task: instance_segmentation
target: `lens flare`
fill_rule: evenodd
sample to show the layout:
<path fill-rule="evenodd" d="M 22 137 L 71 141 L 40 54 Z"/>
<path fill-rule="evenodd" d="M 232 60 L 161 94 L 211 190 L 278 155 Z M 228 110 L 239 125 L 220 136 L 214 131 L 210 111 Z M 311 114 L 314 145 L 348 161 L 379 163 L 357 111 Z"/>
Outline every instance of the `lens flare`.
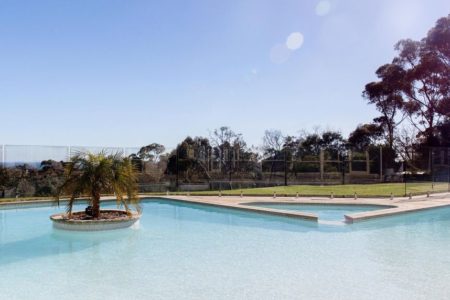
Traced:
<path fill-rule="evenodd" d="M 300 48 L 302 45 L 304 41 L 304 36 L 299 32 L 292 32 L 288 37 L 286 41 L 286 45 L 288 49 L 292 50 L 296 50 Z"/>
<path fill-rule="evenodd" d="M 323 0 L 324 1 L 320 1 L 316 6 L 316 14 L 319 16 L 324 16 L 328 14 L 330 12 L 331 8 L 331 4 L 329 1 Z"/>
<path fill-rule="evenodd" d="M 278 44 L 274 46 L 273 46 L 270 52 L 270 58 L 272 62 L 277 64 L 281 64 L 285 62 L 289 59 L 291 52 L 287 47 L 285 44 Z"/>

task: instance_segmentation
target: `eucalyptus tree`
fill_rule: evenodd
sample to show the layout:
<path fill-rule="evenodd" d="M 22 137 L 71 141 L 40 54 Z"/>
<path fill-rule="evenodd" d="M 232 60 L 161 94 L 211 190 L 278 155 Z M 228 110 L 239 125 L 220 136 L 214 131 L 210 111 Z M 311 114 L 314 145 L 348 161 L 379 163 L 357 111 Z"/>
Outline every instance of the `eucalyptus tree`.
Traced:
<path fill-rule="evenodd" d="M 373 123 L 367 124 L 361 124 L 356 127 L 356 129 L 349 134 L 348 141 L 349 146 L 359 151 L 363 151 L 367 150 L 370 146 L 375 145 L 379 142 L 383 135 L 383 130 L 381 126 L 377 124 Z"/>
<path fill-rule="evenodd" d="M 158 162 L 161 154 L 164 153 L 165 149 L 166 148 L 162 145 L 157 143 L 153 143 L 146 146 L 142 147 L 141 147 L 136 156 L 144 161 Z"/>
<path fill-rule="evenodd" d="M 211 147 L 208 138 L 198 137 L 192 138 L 188 136 L 171 152 L 168 158 L 168 161 L 166 173 L 172 175 L 176 175 L 177 179 L 176 178 L 177 183 L 180 173 L 185 181 L 189 182 L 200 178 L 209 180 L 210 178 L 209 170 L 211 161 Z"/>
<path fill-rule="evenodd" d="M 380 112 L 381 116 L 374 119 L 374 122 L 384 129 L 387 144 L 392 149 L 393 149 L 395 137 L 395 131 L 398 125 L 404 120 L 405 116 L 403 109 L 405 104 L 402 96 L 402 92 L 405 84 L 403 80 L 405 72 L 401 67 L 395 64 L 386 64 L 377 69 L 376 73 L 380 81 L 367 83 L 363 92 L 363 97 L 367 99 L 368 103 L 375 105 L 376 109 Z"/>
<path fill-rule="evenodd" d="M 231 174 L 233 169 L 236 165 L 236 161 L 239 161 L 240 152 L 241 153 L 245 151 L 247 146 L 243 138 L 242 134 L 237 133 L 227 126 L 222 126 L 222 127 L 215 129 L 210 135 L 209 139 L 211 143 L 213 153 L 220 169 L 224 173 L 228 173 L 231 180 Z"/>
<path fill-rule="evenodd" d="M 263 163 L 269 163 L 270 167 L 270 181 L 272 178 L 273 173 L 279 171 L 283 171 L 285 167 L 284 161 L 286 157 L 283 156 L 286 154 L 283 150 L 283 147 L 285 138 L 280 130 L 270 129 L 272 130 L 265 130 L 263 138 L 262 149 L 264 158 Z"/>
<path fill-rule="evenodd" d="M 402 118 L 397 116 L 398 112 L 403 114 L 417 130 L 422 143 L 426 145 L 435 145 L 439 143 L 437 131 L 440 124 L 447 121 L 450 115 L 450 16 L 439 19 L 424 39 L 417 41 L 407 39 L 399 41 L 395 46 L 397 54 L 391 63 L 381 66 L 376 73 L 381 80 L 367 84 L 363 94 L 369 102 L 376 105 L 382 116 L 376 120 L 386 128 L 388 139 L 388 143 L 392 148 L 394 140 L 395 127 Z"/>

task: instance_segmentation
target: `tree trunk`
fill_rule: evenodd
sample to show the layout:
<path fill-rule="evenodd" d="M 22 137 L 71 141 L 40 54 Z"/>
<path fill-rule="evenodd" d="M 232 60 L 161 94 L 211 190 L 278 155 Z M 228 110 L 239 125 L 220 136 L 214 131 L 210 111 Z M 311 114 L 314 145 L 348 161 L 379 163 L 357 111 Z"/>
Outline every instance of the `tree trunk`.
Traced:
<path fill-rule="evenodd" d="M 389 147 L 392 151 L 393 148 L 394 142 L 394 130 L 393 126 L 388 126 L 388 143 Z"/>
<path fill-rule="evenodd" d="M 95 218 L 99 218 L 100 214 L 100 194 L 98 192 L 94 192 L 93 195 L 93 204 L 92 202 L 93 216 Z"/>

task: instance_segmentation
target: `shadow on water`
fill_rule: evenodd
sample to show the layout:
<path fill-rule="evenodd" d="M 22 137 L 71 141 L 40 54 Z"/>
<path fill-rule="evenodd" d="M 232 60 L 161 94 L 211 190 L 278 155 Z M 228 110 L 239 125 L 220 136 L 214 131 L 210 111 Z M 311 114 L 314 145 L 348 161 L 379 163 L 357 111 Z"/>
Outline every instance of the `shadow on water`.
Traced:
<path fill-rule="evenodd" d="M 57 229 L 52 229 L 49 233 L 27 239 L 6 243 L 0 244 L 0 266 L 25 260 L 50 256 L 54 256 L 82 251 L 102 244 L 109 243 L 137 234 L 135 230 L 122 229 L 109 231 L 85 232 L 66 231 Z"/>

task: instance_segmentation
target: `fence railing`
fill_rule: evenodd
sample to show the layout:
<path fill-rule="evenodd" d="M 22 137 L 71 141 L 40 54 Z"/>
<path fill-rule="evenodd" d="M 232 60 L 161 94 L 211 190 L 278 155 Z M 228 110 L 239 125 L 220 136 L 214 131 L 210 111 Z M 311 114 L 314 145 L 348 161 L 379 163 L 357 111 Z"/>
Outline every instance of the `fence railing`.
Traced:
<path fill-rule="evenodd" d="M 225 190 L 290 185 L 315 185 L 376 183 L 385 182 L 404 183 L 405 194 L 428 190 L 432 192 L 450 190 L 450 148 L 429 148 L 409 151 L 409 159 L 388 159 L 382 148 L 372 147 L 371 151 L 346 151 L 344 155 L 336 155 L 324 149 L 318 153 L 299 156 L 282 155 L 275 158 L 255 155 L 246 156 L 240 153 L 229 153 L 223 157 L 214 156 L 212 151 L 189 151 L 183 155 L 176 150 L 160 154 L 157 159 L 142 159 L 136 155 L 139 151 L 140 147 L 100 147 L 0 145 L 0 166 L 8 169 L 9 176 L 15 179 L 7 185 L 0 183 L 0 196 L 50 196 L 61 181 L 63 172 L 63 162 L 69 161 L 71 156 L 80 151 L 98 152 L 102 151 L 113 152 L 121 152 L 125 156 L 132 156 L 139 172 L 139 184 L 141 192 L 149 192 L 212 190 Z"/>

